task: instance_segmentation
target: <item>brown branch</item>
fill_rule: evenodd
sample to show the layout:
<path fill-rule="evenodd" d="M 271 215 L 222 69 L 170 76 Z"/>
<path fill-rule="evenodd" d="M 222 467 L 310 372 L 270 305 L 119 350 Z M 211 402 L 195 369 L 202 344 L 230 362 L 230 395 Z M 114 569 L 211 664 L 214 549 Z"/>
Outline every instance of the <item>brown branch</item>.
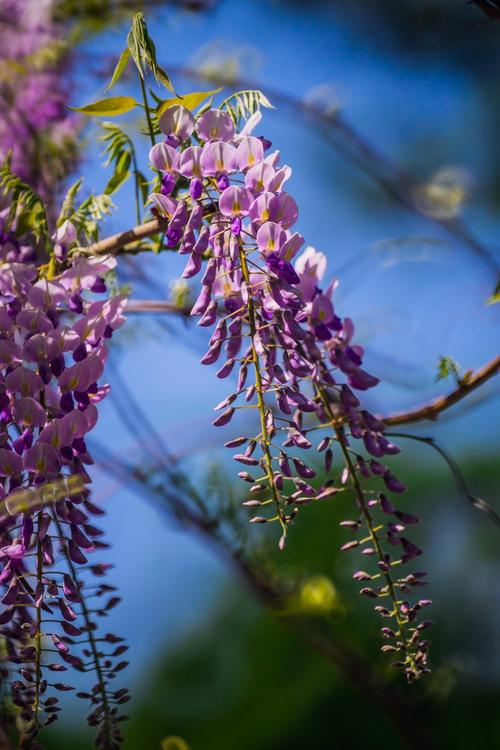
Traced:
<path fill-rule="evenodd" d="M 442 395 L 427 403 L 409 410 L 382 417 L 386 426 L 393 426 L 412 423 L 424 420 L 436 420 L 441 413 L 460 401 L 483 384 L 492 377 L 497 374 L 500 369 L 500 355 L 492 359 L 482 367 L 460 382 L 456 389 L 447 394 Z"/>
<path fill-rule="evenodd" d="M 93 255 L 114 254 L 127 248 L 127 246 L 166 230 L 168 226 L 168 219 L 162 218 L 156 218 L 149 221 L 122 232 L 110 236 L 88 246 L 76 248 L 75 254 Z"/>
<path fill-rule="evenodd" d="M 127 305 L 127 314 L 146 313 L 171 313 L 184 316 L 188 316 L 190 311 L 189 309 L 180 307 L 171 302 L 159 300 L 130 300 Z"/>

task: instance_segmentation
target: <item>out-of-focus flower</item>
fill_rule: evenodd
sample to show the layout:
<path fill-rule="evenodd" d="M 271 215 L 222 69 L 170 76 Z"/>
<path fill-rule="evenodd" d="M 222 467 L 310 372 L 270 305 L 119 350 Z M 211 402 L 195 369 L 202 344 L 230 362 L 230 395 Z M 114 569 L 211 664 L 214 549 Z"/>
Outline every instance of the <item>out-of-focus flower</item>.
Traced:
<path fill-rule="evenodd" d="M 470 174 L 465 170 L 459 167 L 443 167 L 436 172 L 428 182 L 418 187 L 415 192 L 415 200 L 418 207 L 421 212 L 434 218 L 446 220 L 456 218 L 462 211 L 465 203 L 469 198 L 472 187 L 472 180 Z"/>
<path fill-rule="evenodd" d="M 54 195 L 59 184 L 76 162 L 75 138 L 79 128 L 78 119 L 67 110 L 68 81 L 64 77 L 68 70 L 69 59 L 63 40 L 63 29 L 53 21 L 54 0 L 3 0 L 0 10 L 0 159 L 5 159 L 8 152 L 12 152 L 12 169 L 53 205 Z"/>
<path fill-rule="evenodd" d="M 325 576 L 316 576 L 308 579 L 301 585 L 298 597 L 297 607 L 299 612 L 305 614 L 323 616 L 343 609 L 339 593 L 330 579 Z"/>

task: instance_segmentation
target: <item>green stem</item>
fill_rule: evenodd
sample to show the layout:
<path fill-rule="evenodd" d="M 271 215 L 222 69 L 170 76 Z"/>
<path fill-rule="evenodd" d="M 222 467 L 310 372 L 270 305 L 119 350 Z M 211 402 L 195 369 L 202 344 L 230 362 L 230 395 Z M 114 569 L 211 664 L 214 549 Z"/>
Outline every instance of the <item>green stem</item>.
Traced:
<path fill-rule="evenodd" d="M 111 735 L 110 708 L 106 687 L 105 678 L 101 663 L 96 641 L 92 627 L 92 623 L 88 609 L 82 594 L 80 601 L 87 634 L 97 677 L 104 710 L 104 721 L 106 746 L 105 744 L 104 749 L 113 748 L 113 739 Z M 66 549 L 64 555 L 72 578 L 80 592 L 81 588 L 76 569 Z M 57 528 L 60 539 L 64 540 L 64 533 L 59 520 L 55 514 L 53 517 Z"/>
<path fill-rule="evenodd" d="M 147 95 L 144 78 L 140 75 L 140 82 L 142 95 L 146 116 L 148 127 L 149 135 L 153 147 L 156 144 L 154 132 L 150 111 Z"/>
<path fill-rule="evenodd" d="M 261 431 L 262 438 L 261 442 L 265 464 L 265 469 L 266 475 L 277 511 L 277 515 L 284 533 L 286 533 L 286 523 L 280 501 L 279 495 L 275 486 L 270 447 L 271 440 L 267 429 L 266 420 L 266 411 L 262 385 L 262 380 L 259 357 L 254 342 L 257 331 L 254 300 L 251 295 L 251 281 L 245 252 L 241 244 L 239 253 L 242 273 L 243 278 L 247 286 L 249 295 L 248 304 L 248 316 L 250 333 L 251 339 L 252 359 L 255 375 L 255 381 L 257 397 L 257 403 L 260 417 Z"/>
<path fill-rule="evenodd" d="M 341 449 L 355 492 L 358 506 L 363 516 L 379 560 L 386 565 L 384 552 L 370 512 L 365 500 L 363 489 L 358 478 L 354 464 L 345 444 L 345 437 L 343 429 L 338 423 L 331 409 L 327 395 L 321 384 L 315 382 L 315 387 L 327 413 Z M 382 571 L 393 607 L 393 614 L 397 622 L 405 653 L 411 667 L 416 675 L 419 671 L 411 652 L 411 645 L 399 607 L 400 602 L 396 593 L 394 582 L 388 568 Z"/>
<path fill-rule="evenodd" d="M 42 678 L 41 660 L 42 650 L 42 601 L 39 605 L 36 609 L 37 629 L 35 640 L 35 647 L 36 651 L 35 666 L 35 696 L 33 705 L 34 721 L 38 727 L 38 717 L 40 709 L 40 689 Z M 41 585 L 43 574 L 43 555 L 42 544 L 39 540 L 37 543 L 37 585 Z M 37 515 L 38 527 L 39 529 L 43 519 L 41 510 Z"/>
<path fill-rule="evenodd" d="M 141 206 L 139 186 L 138 182 L 139 174 L 137 159 L 135 152 L 135 149 L 133 149 L 132 154 L 134 174 L 134 185 L 135 199 L 136 211 L 137 225 L 141 224 Z"/>

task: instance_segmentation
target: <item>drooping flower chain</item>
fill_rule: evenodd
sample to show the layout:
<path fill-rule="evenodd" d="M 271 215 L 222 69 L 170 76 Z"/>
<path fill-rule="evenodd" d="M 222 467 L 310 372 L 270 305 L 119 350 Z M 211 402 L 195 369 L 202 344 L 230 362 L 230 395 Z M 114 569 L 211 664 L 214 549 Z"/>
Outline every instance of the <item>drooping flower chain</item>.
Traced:
<path fill-rule="evenodd" d="M 89 574 L 103 578 L 109 566 L 89 561 L 88 554 L 109 547 L 102 540 L 102 532 L 90 518 L 104 512 L 90 500 L 85 484 L 91 481 L 84 466 L 92 463 L 84 438 L 97 422 L 97 403 L 105 396 L 109 387 L 99 384 L 106 356 L 106 341 L 123 321 L 124 298 L 96 299 L 95 294 L 107 292 L 102 276 L 116 264 L 114 258 L 77 259 L 55 281 L 40 277 L 36 264 L 0 261 L 0 585 L 1 589 L 0 638 L 3 644 L 2 678 L 10 680 L 12 704 L 18 709 L 23 748 L 38 747 L 35 737 L 41 727 L 55 720 L 60 709 L 54 692 L 73 689 L 60 677 L 69 667 L 81 672 L 95 672 L 97 680 L 89 693 L 80 694 L 91 703 L 90 724 L 98 727 L 97 747 L 109 749 L 118 747 L 118 705 L 129 699 L 125 689 L 110 691 L 109 682 L 127 663 L 118 659 L 127 649 L 114 634 L 98 635 L 94 617 L 103 616 L 120 601 L 113 586 L 103 582 L 88 583 Z M 3 246 L 0 256 L 8 257 L 11 250 Z"/>
<path fill-rule="evenodd" d="M 213 425 L 226 426 L 239 408 L 249 408 L 258 411 L 260 430 L 255 436 L 234 438 L 225 445 L 243 450 L 233 456 L 244 468 L 238 475 L 251 485 L 247 507 L 274 507 L 273 517 L 255 516 L 252 523 L 278 522 L 281 526 L 280 547 L 285 547 L 287 530 L 301 506 L 335 496 L 348 482 L 354 491 L 359 517 L 341 524 L 355 532 L 363 528 L 367 537 L 346 542 L 342 550 L 359 548 L 366 559 L 374 555 L 378 569 L 371 574 L 360 570 L 353 577 L 364 584 L 361 593 L 380 602 L 375 608 L 382 616 L 395 619 L 395 628 L 383 627 L 382 634 L 391 641 L 381 650 L 399 653 L 397 663 L 411 681 L 427 671 L 428 642 L 421 637 L 430 621 L 415 625 L 416 614 L 431 602 L 423 598 L 411 606 L 405 596 L 424 584 L 425 573 L 417 571 L 400 578 L 393 574 L 397 566 L 418 557 L 422 551 L 405 536 L 405 528 L 419 519 L 396 509 L 384 494 L 364 488 L 364 480 L 381 477 L 390 492 L 404 492 L 405 487 L 378 459 L 400 450 L 383 435 L 384 425 L 362 407 L 353 390 L 367 390 L 379 381 L 362 369 L 363 349 L 353 343 L 353 321 L 336 316 L 332 302 L 333 284 L 324 292 L 318 287 L 326 271 L 326 256 L 309 247 L 292 263 L 304 239 L 291 229 L 299 216 L 296 202 L 282 187 L 292 173 L 288 166 L 279 166 L 279 151 L 265 156 L 269 143 L 250 134 L 261 117 L 256 113 L 238 134 L 228 114 L 213 108 L 197 118 L 180 105 L 164 111 L 158 123 L 167 140 L 152 147 L 150 161 L 162 175 L 161 192 L 152 194 L 153 210 L 169 219 L 166 244 L 189 256 L 183 278 L 197 276 L 206 260 L 201 290 L 192 310 L 202 326 L 216 326 L 202 364 L 214 364 L 225 350 L 226 360 L 216 375 L 223 379 L 238 369 L 236 390 L 215 408 L 222 411 Z M 325 433 L 317 448 L 324 453 L 326 474 L 332 473 L 333 447 L 337 443 L 345 467 L 339 487 L 331 477 L 319 489 L 310 483 L 316 471 L 296 454 L 296 450 L 311 450 L 310 432 L 320 429 Z M 350 439 L 362 439 L 366 451 L 374 457 L 370 462 L 352 451 Z M 395 558 L 384 547 L 402 550 Z"/>

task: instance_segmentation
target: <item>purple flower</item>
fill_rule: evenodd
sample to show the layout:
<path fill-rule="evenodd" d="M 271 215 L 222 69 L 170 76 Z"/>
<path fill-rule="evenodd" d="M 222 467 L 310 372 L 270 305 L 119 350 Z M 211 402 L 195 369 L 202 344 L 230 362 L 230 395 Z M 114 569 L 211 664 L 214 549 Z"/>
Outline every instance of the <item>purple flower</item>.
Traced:
<path fill-rule="evenodd" d="M 282 259 L 276 252 L 271 252 L 266 255 L 266 262 L 269 268 L 281 279 L 291 284 L 300 284 L 300 279 L 291 263 Z"/>
<path fill-rule="evenodd" d="M 224 190 L 221 194 L 219 200 L 219 211 L 225 216 L 236 217 L 247 216 L 252 199 L 250 192 L 246 188 L 232 186 Z"/>
<path fill-rule="evenodd" d="M 233 138 L 234 132 L 234 126 L 232 121 L 228 114 L 218 109 L 210 109 L 204 113 L 197 119 L 196 126 L 196 131 L 199 138 L 203 141 L 229 141 Z"/>
<path fill-rule="evenodd" d="M 180 157 L 178 151 L 171 146 L 165 143 L 158 143 L 152 147 L 149 153 L 149 158 L 154 167 L 158 170 L 164 172 L 172 172 L 179 171 Z"/>
<path fill-rule="evenodd" d="M 379 499 L 364 490 L 364 480 L 380 478 L 395 493 L 406 489 L 381 463 L 354 454 L 356 440 L 361 440 L 365 450 L 377 459 L 399 450 L 383 436 L 384 425 L 364 410 L 352 389 L 364 391 L 380 382 L 363 368 L 364 349 L 354 342 L 354 325 L 350 319 L 337 316 L 331 299 L 338 282 L 332 281 L 325 291 L 321 288 L 326 271 L 326 256 L 309 246 L 296 258 L 304 240 L 300 234 L 290 232 L 298 217 L 298 207 L 293 197 L 281 189 L 292 173 L 288 166 L 279 167 L 278 151 L 264 158 L 264 141 L 249 134 L 261 116 L 254 116 L 239 134 L 225 114 L 212 109 L 200 117 L 196 125 L 197 137 L 206 144 L 201 147 L 185 143 L 178 163 L 181 173 L 192 180 L 187 201 L 192 216 L 196 210 L 196 222 L 183 237 L 168 234 L 175 223 L 184 230 L 185 220 L 177 222 L 179 209 L 171 198 L 167 204 L 154 195 L 153 200 L 171 220 L 167 237 L 179 244 L 179 253 L 190 254 L 183 276 L 188 279 L 198 274 L 207 259 L 201 290 L 192 310 L 202 327 L 216 325 L 202 364 L 214 364 L 225 353 L 216 377 L 225 378 L 237 369 L 237 389 L 216 407 L 223 410 L 212 423 L 216 426 L 228 425 L 235 413 L 237 398 L 258 409 L 260 432 L 247 440 L 247 450 L 234 456 L 238 463 L 261 469 L 264 475 L 257 483 L 248 471 L 238 472 L 241 478 L 269 497 L 275 515 L 253 517 L 253 523 L 278 522 L 280 527 L 280 549 L 284 549 L 287 531 L 301 506 L 334 497 L 343 485 L 354 485 L 360 519 L 343 525 L 354 533 L 363 533 L 366 541 L 349 540 L 342 549 L 357 549 L 375 563 L 375 572 L 359 574 L 356 579 L 376 581 L 374 586 L 362 588 L 363 595 L 375 599 L 390 597 L 392 608 L 376 607 L 385 618 L 398 614 L 399 623 L 405 621 L 409 635 L 403 645 L 402 665 L 409 680 L 426 671 L 426 647 L 411 624 L 417 610 L 401 607 L 395 591 L 405 593 L 417 584 L 392 572 L 392 556 L 383 549 L 402 550 L 400 564 L 419 554 L 418 548 L 403 536 L 406 521 L 411 524 L 415 516 L 398 512 L 383 494 Z M 308 482 L 315 477 L 315 470 L 294 454 L 313 447 L 307 433 L 310 425 L 328 433 L 320 442 L 329 479 L 318 489 Z M 337 475 L 336 458 L 344 458 L 344 468 Z M 245 500 L 246 507 L 260 507 L 260 500 Z M 386 639 L 397 631 L 386 628 L 383 634 Z M 240 439 L 226 443 L 230 446 L 241 445 Z M 308 428 L 303 422 L 306 413 Z"/>
<path fill-rule="evenodd" d="M 191 135 L 194 129 L 194 118 L 190 111 L 181 105 L 173 105 L 165 110 L 159 118 L 158 122 L 160 130 L 167 136 L 173 136 L 182 142 L 188 139 Z"/>
<path fill-rule="evenodd" d="M 283 246 L 287 238 L 284 229 L 277 223 L 269 221 L 260 227 L 257 233 L 256 240 L 259 251 L 264 255 L 271 253 L 279 253 Z"/>
<path fill-rule="evenodd" d="M 212 142 L 204 146 L 200 159 L 200 163 L 203 175 L 210 176 L 214 176 L 218 173 L 227 173 L 235 171 L 236 167 L 236 151 L 235 147 L 228 143 L 221 141 Z"/>
<path fill-rule="evenodd" d="M 203 173 L 201 163 L 201 157 L 203 153 L 203 149 L 198 146 L 190 146 L 184 150 L 180 156 L 179 166 L 179 170 L 182 175 L 186 177 L 201 177 Z"/>
<path fill-rule="evenodd" d="M 262 161 L 264 152 L 262 141 L 260 139 L 253 136 L 247 136 L 242 138 L 238 146 L 236 157 L 236 163 L 239 170 L 243 171 L 248 168 L 252 167 L 259 162 Z"/>

